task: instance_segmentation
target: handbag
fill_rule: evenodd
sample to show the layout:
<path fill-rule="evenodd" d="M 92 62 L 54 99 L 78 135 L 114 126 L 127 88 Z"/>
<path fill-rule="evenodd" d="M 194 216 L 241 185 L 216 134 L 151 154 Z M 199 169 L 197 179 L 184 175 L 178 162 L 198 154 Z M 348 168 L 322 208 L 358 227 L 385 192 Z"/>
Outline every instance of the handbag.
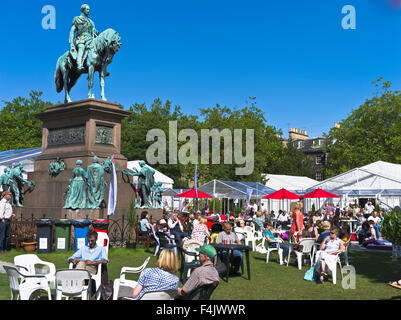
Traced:
<path fill-rule="evenodd" d="M 112 300 L 113 296 L 113 290 L 114 292 L 113 283 L 114 285 L 113 281 L 110 280 L 105 283 L 106 284 L 101 284 L 98 290 L 100 290 L 101 296 L 101 300 Z"/>
<path fill-rule="evenodd" d="M 315 266 L 317 265 L 313 264 L 306 272 L 304 276 L 304 280 L 309 281 L 314 281 Z"/>

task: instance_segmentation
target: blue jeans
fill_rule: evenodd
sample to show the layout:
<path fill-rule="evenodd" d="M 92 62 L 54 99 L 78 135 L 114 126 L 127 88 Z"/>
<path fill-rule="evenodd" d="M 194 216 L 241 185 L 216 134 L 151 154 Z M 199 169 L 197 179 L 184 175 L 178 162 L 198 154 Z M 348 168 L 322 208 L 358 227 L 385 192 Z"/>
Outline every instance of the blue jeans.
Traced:
<path fill-rule="evenodd" d="M 188 237 L 188 234 L 186 232 L 170 231 L 170 234 L 175 236 L 176 243 L 180 245 L 181 243 L 182 238 Z"/>
<path fill-rule="evenodd" d="M 242 263 L 243 255 L 242 251 L 237 250 L 233 250 L 232 254 L 231 255 L 234 261 L 234 272 L 238 272 L 240 267 Z M 226 263 L 228 258 L 228 253 L 225 249 L 224 251 L 221 251 L 221 259 L 223 263 Z"/>
<path fill-rule="evenodd" d="M 10 221 L 6 220 L 7 221 L 0 221 L 0 252 L 7 250 L 8 243 L 10 230 Z"/>
<path fill-rule="evenodd" d="M 289 245 L 285 243 L 279 243 L 280 248 L 283 250 L 283 258 L 290 258 L 288 257 L 289 251 Z"/>

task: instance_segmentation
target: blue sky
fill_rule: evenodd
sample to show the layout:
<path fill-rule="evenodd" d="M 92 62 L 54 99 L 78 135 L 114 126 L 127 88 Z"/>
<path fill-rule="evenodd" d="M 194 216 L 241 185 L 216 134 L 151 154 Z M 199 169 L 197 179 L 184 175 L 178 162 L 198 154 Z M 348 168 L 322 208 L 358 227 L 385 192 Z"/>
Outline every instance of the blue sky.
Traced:
<path fill-rule="evenodd" d="M 199 108 L 211 107 L 217 104 L 242 107 L 249 96 L 257 96 L 257 106 L 265 112 L 268 123 L 283 130 L 286 137 L 290 126 L 307 130 L 310 136 L 320 136 L 371 96 L 375 90 L 371 83 L 380 76 L 393 83 L 393 88 L 401 89 L 401 11 L 398 5 L 390 5 L 391 0 L 309 0 L 301 1 L 241 0 L 186 0 L 108 1 L 86 1 L 91 6 L 90 16 L 99 32 L 111 27 L 121 34 L 123 45 L 109 68 L 111 75 L 106 81 L 106 93 L 108 100 L 121 103 L 126 108 L 136 102 L 149 104 L 157 97 L 181 106 L 186 114 L 199 114 Z M 85 1 L 26 0 L 21 2 L 2 1 L 0 7 L 2 14 L 0 21 L 3 45 L 0 54 L 0 100 L 9 100 L 18 96 L 27 96 L 31 89 L 43 91 L 43 99 L 53 102 L 63 101 L 63 94 L 56 94 L 54 83 L 54 71 L 58 57 L 69 49 L 68 38 L 73 17 L 80 14 L 80 7 Z M 342 7 L 348 4 L 356 8 L 356 30 L 345 30 L 341 27 Z M 40 24 L 44 16 L 41 12 L 43 5 L 53 5 L 56 10 L 56 30 L 44 30 Z M 84 75 L 70 93 L 73 100 L 85 99 L 87 95 L 87 81 Z M 96 74 L 94 89 L 96 98 L 100 97 L 99 82 Z"/>

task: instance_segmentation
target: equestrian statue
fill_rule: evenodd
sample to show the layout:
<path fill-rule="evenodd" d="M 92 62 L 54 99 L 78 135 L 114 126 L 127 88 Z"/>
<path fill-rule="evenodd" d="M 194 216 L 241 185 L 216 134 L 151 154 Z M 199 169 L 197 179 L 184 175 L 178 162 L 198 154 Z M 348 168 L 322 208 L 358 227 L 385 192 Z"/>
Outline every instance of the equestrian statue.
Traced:
<path fill-rule="evenodd" d="M 81 5 L 81 16 L 74 17 L 69 38 L 70 46 L 70 50 L 65 53 L 58 59 L 55 74 L 55 81 L 57 92 L 65 91 L 65 103 L 72 102 L 69 93 L 71 89 L 76 83 L 82 73 L 88 73 L 88 98 L 94 98 L 94 94 L 92 94 L 93 83 L 93 79 L 95 71 L 99 72 L 101 92 L 101 99 L 107 101 L 104 90 L 105 84 L 105 77 L 109 75 L 107 68 L 114 56 L 119 50 L 122 44 L 120 35 L 114 30 L 110 28 L 99 34 L 93 22 L 89 17 L 90 8 L 87 4 Z"/>

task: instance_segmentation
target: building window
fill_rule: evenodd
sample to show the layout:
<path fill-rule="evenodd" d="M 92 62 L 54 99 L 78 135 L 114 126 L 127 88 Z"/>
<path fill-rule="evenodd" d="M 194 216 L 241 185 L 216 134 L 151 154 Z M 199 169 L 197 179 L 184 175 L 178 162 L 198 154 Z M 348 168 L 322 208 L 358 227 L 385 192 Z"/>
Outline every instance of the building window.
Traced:
<path fill-rule="evenodd" d="M 322 163 L 322 156 L 318 155 L 320 156 L 316 156 L 316 165 L 321 165 Z"/>
<path fill-rule="evenodd" d="M 298 141 L 298 149 L 303 148 L 304 144 L 304 142 L 302 141 Z"/>
<path fill-rule="evenodd" d="M 321 181 L 322 180 L 322 176 L 320 172 L 316 172 L 316 179 L 317 181 Z"/>

